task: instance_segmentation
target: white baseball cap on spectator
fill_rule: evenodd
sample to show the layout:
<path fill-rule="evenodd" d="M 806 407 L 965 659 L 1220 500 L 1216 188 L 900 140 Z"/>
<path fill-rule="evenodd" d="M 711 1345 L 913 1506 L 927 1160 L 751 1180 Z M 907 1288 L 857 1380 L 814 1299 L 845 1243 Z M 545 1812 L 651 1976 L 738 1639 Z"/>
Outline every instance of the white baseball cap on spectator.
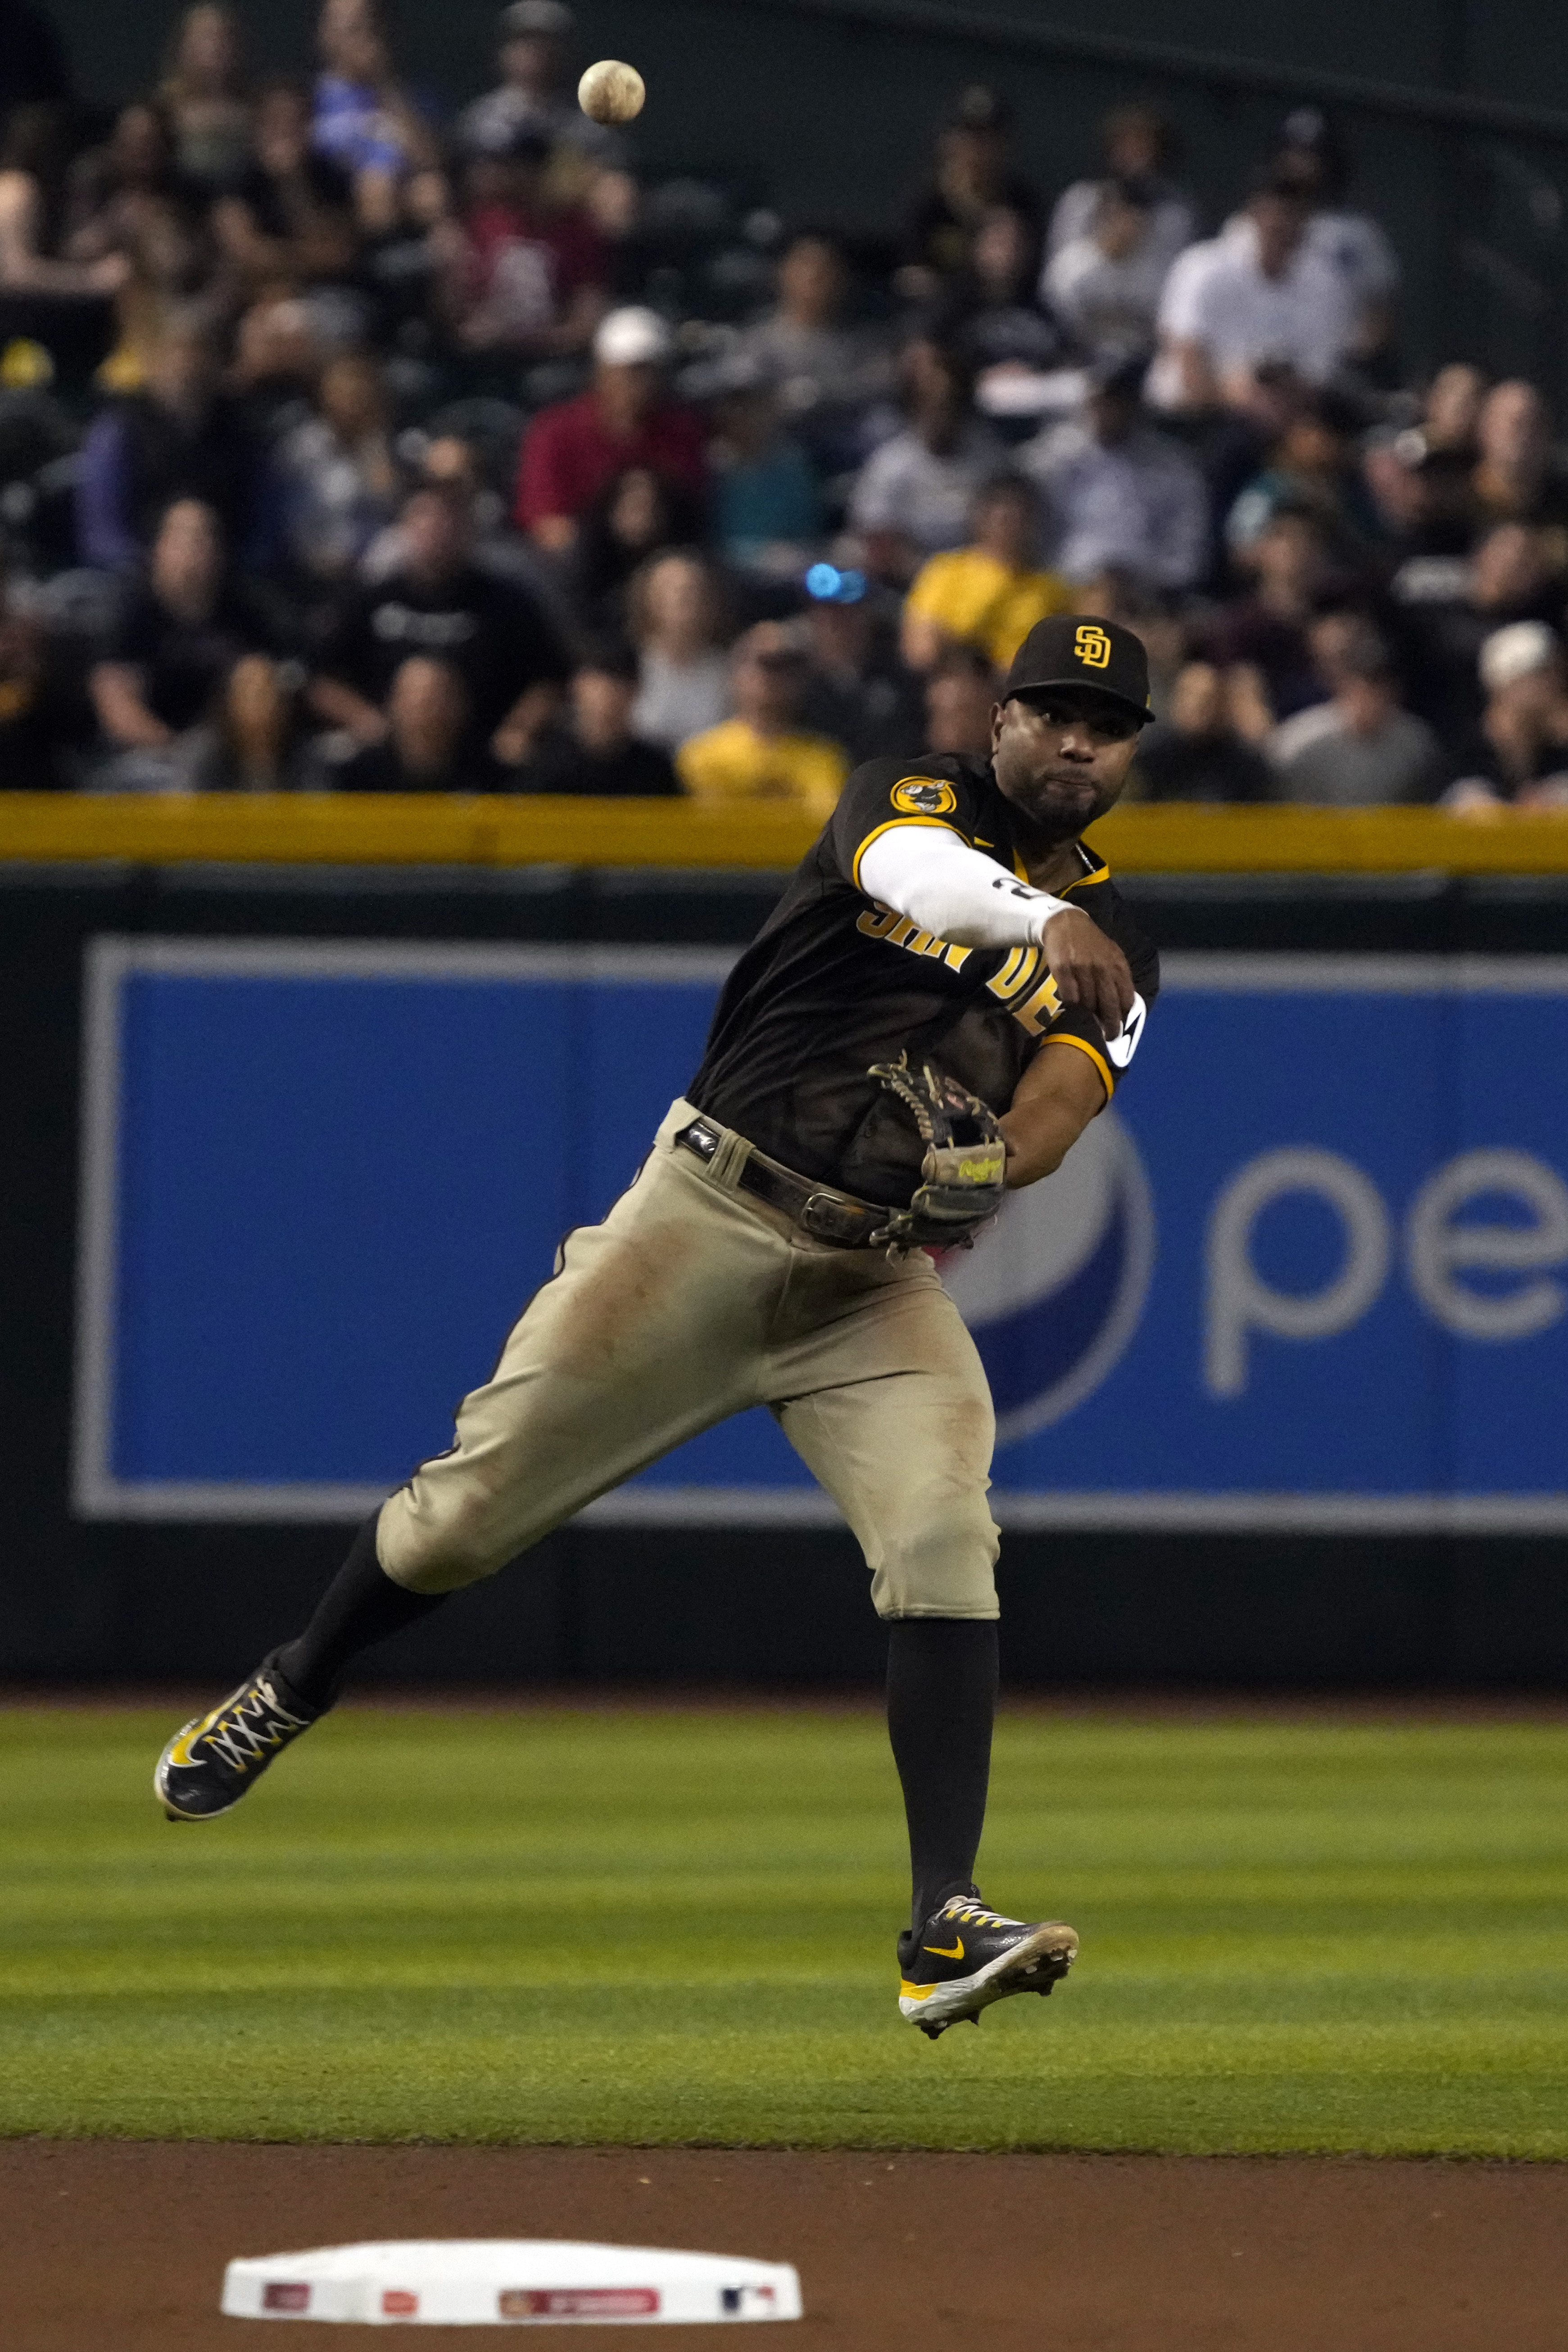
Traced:
<path fill-rule="evenodd" d="M 1480 679 L 1489 693 L 1497 693 L 1521 678 L 1551 667 L 1562 654 L 1562 646 L 1555 633 L 1546 623 L 1537 620 L 1524 620 L 1506 625 L 1486 637 L 1478 658 Z"/>
<path fill-rule="evenodd" d="M 599 363 L 611 366 L 631 366 L 666 363 L 673 355 L 674 339 L 668 322 L 656 311 L 643 306 L 626 306 L 610 311 L 600 324 L 594 338 L 594 356 Z"/>

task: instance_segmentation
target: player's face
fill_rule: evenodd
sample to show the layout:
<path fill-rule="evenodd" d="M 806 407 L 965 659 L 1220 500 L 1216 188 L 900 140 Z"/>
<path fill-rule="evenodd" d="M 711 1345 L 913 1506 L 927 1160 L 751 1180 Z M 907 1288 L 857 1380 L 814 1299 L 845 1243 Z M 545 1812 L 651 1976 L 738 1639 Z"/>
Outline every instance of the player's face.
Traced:
<path fill-rule="evenodd" d="M 1115 803 L 1123 789 L 1141 730 L 1137 719 L 1101 694 L 1072 688 L 1022 698 L 1016 696 L 993 710 L 992 757 L 997 785 L 1037 836 L 1047 841 L 1072 840 Z"/>

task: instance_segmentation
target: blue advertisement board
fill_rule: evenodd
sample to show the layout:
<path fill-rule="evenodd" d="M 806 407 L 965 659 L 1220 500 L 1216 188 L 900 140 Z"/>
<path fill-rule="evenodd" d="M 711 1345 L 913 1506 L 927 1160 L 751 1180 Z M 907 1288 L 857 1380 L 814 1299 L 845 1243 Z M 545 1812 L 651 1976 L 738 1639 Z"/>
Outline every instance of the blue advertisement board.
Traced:
<path fill-rule="evenodd" d="M 1568 1528 L 1562 1398 L 1568 1383 L 1568 961 L 1177 956 L 1122 1089 L 1053 1179 L 1011 1199 L 994 1229 L 942 1269 L 983 1351 L 997 1404 L 996 1507 L 1005 1526 Z M 694 1070 L 727 957 L 717 951 L 100 940 L 89 953 L 75 1494 L 87 1517 L 357 1517 L 447 1438 L 455 1402 L 484 1376 L 567 1227 L 599 1217 L 638 1166 L 659 1118 Z M 766 1413 L 750 1413 L 683 1447 L 593 1510 L 600 1520 L 828 1521 L 836 1516 Z"/>

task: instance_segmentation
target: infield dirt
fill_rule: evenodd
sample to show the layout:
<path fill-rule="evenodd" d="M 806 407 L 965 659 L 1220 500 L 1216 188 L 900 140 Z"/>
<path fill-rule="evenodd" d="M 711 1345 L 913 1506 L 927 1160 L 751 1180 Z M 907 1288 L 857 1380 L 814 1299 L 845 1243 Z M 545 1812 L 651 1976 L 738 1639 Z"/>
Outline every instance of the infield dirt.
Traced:
<path fill-rule="evenodd" d="M 1502 2342 L 1513 2352 L 1560 2352 L 1568 2338 L 1568 2166 L 1448 2162 L 673 2150 L 482 2149 L 31 2140 L 0 2143 L 0 2336 L 10 2352 L 221 2352 L 279 2338 L 216 2314 L 222 2269 L 227 2258 L 365 2238 L 491 2236 L 604 2238 L 790 2260 L 800 2268 L 807 2316 L 785 2341 L 834 2352 L 968 2352 L 1002 2339 L 1028 2352 L 1463 2352 Z M 330 2352 L 388 2342 L 386 2331 L 307 2326 L 281 2342 Z M 661 2328 L 652 2341 L 671 2352 L 714 2343 L 711 2328 Z M 563 2341 L 626 2351 L 626 2328 L 574 2327 Z M 472 2330 L 420 2329 L 420 2346 L 483 2344 Z"/>

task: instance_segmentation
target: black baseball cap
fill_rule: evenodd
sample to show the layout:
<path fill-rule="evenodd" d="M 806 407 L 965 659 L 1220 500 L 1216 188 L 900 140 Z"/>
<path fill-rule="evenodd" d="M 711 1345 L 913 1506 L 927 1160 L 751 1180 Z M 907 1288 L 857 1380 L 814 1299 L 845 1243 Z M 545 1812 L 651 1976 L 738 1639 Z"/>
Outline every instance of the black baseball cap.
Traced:
<path fill-rule="evenodd" d="M 1003 688 L 1003 699 L 1066 688 L 1094 690 L 1146 723 L 1152 719 L 1147 652 L 1139 635 L 1117 622 L 1078 615 L 1056 615 L 1034 625 L 1016 656 Z"/>

